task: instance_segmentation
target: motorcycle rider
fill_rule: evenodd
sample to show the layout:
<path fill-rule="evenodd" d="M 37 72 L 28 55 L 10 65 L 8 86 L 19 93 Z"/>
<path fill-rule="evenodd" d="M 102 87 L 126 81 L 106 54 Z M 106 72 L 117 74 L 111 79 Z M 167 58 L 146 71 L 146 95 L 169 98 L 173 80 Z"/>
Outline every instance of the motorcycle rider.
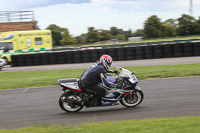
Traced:
<path fill-rule="evenodd" d="M 116 70 L 111 70 L 110 68 L 113 61 L 111 57 L 112 56 L 106 55 L 102 55 L 100 58 L 99 63 L 98 61 L 94 64 L 92 65 L 86 70 L 84 72 L 81 76 L 79 82 L 81 86 L 82 89 L 86 89 L 95 92 L 93 96 L 88 99 L 88 101 L 86 101 L 86 104 L 90 104 L 88 102 L 92 102 L 94 99 L 94 104 L 96 104 L 100 102 L 99 100 L 103 97 L 104 97 L 106 93 L 105 86 L 101 85 L 103 84 L 98 84 L 102 82 L 101 79 L 100 75 L 103 74 L 105 75 L 107 73 L 114 73 L 118 74 L 119 72 Z"/>

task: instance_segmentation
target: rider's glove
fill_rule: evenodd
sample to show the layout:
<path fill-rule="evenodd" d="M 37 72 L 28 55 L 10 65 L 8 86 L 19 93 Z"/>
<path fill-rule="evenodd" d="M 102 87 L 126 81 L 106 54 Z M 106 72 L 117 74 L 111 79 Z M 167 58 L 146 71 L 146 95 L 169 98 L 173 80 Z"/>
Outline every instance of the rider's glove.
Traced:
<path fill-rule="evenodd" d="M 117 74 L 121 73 L 117 70 L 114 70 L 113 73 Z"/>

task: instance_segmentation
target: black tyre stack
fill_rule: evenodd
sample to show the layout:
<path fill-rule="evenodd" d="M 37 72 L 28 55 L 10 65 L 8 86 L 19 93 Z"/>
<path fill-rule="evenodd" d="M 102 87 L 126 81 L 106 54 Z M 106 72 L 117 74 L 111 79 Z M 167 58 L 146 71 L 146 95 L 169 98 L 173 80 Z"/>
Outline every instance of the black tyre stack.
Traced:
<path fill-rule="evenodd" d="M 82 51 L 80 50 L 76 51 L 73 51 L 74 59 L 74 63 L 81 63 L 83 59 Z M 72 56 L 72 58 L 73 58 L 73 57 Z"/>
<path fill-rule="evenodd" d="M 169 58 L 173 57 L 173 45 L 175 44 L 164 44 L 163 47 L 163 57 L 165 58 Z"/>
<path fill-rule="evenodd" d="M 154 56 L 153 54 L 154 58 L 163 58 L 163 45 L 153 45 Z"/>
<path fill-rule="evenodd" d="M 95 50 L 90 50 L 91 56 L 91 62 L 95 62 L 99 60 L 100 56 L 99 58 L 100 54 L 99 56 L 99 49 L 93 49 Z"/>
<path fill-rule="evenodd" d="M 117 52 L 117 48 L 112 48 L 108 49 L 107 53 L 108 51 L 108 55 L 110 55 L 112 57 L 113 61 L 117 61 L 118 59 Z"/>
<path fill-rule="evenodd" d="M 144 51 L 145 59 L 153 59 L 154 58 L 153 53 L 153 46 L 151 45 L 146 46 L 144 47 Z"/>
<path fill-rule="evenodd" d="M 67 63 L 66 59 L 65 52 L 59 52 L 57 53 L 58 57 L 58 64 L 63 64 Z"/>
<path fill-rule="evenodd" d="M 33 54 L 26 54 L 25 59 L 26 65 L 29 66 L 33 66 L 34 65 Z"/>
<path fill-rule="evenodd" d="M 183 52 L 183 46 L 185 46 L 181 43 L 177 43 L 173 45 L 173 51 L 174 57 L 182 57 L 184 55 Z"/>
<path fill-rule="evenodd" d="M 18 66 L 18 55 L 12 55 L 11 58 L 12 62 L 11 60 L 11 66 L 14 67 Z"/>
<path fill-rule="evenodd" d="M 58 64 L 58 52 L 50 52 L 49 54 L 49 58 L 50 64 Z"/>
<path fill-rule="evenodd" d="M 136 58 L 136 47 L 126 47 L 126 59 L 129 60 L 135 60 Z"/>
<path fill-rule="evenodd" d="M 41 65 L 42 64 L 42 60 L 41 57 L 42 57 L 40 53 L 36 53 L 32 55 L 33 60 L 33 64 L 36 65 Z"/>
<path fill-rule="evenodd" d="M 122 47 L 123 48 L 117 48 L 117 60 L 119 61 L 126 60 L 126 48 Z"/>
<path fill-rule="evenodd" d="M 65 54 L 66 62 L 69 63 L 74 63 L 75 61 L 74 56 L 75 58 L 75 52 L 73 51 L 67 51 Z"/>
<path fill-rule="evenodd" d="M 26 59 L 25 61 L 26 54 L 20 54 L 19 56 L 18 54 L 17 61 L 18 61 L 17 65 L 20 66 L 26 66 Z"/>
<path fill-rule="evenodd" d="M 200 56 L 200 42 L 196 42 L 198 43 L 193 43 L 193 50 L 194 56 Z"/>
<path fill-rule="evenodd" d="M 184 43 L 183 46 L 183 53 L 185 57 L 193 56 L 193 43 Z"/>
<path fill-rule="evenodd" d="M 145 58 L 144 53 L 144 46 L 137 46 L 136 49 L 136 58 L 137 60 L 144 59 Z"/>
<path fill-rule="evenodd" d="M 50 60 L 49 59 L 50 53 L 46 52 L 48 53 L 42 53 L 41 56 L 41 63 L 42 65 L 46 65 L 50 64 Z"/>
<path fill-rule="evenodd" d="M 77 63 L 96 62 L 101 56 L 106 54 L 110 55 L 113 59 L 114 61 L 129 60 L 149 59 L 158 58 L 164 58 L 179 57 L 200 56 L 200 42 L 185 42 L 183 43 L 167 44 L 153 45 L 149 45 L 121 47 L 116 48 L 112 47 L 113 48 L 95 49 L 70 51 L 54 52 L 37 53 L 25 54 L 12 55 L 11 57 L 12 63 L 11 61 L 11 66 L 15 67 L 16 66 L 24 66 L 41 65 L 56 64 Z"/>
<path fill-rule="evenodd" d="M 91 54 L 90 50 L 84 50 L 82 51 L 83 63 L 91 62 Z"/>
<path fill-rule="evenodd" d="M 102 55 L 106 55 L 109 54 L 108 51 L 108 49 L 102 48 L 104 49 L 99 49 L 99 59 Z"/>

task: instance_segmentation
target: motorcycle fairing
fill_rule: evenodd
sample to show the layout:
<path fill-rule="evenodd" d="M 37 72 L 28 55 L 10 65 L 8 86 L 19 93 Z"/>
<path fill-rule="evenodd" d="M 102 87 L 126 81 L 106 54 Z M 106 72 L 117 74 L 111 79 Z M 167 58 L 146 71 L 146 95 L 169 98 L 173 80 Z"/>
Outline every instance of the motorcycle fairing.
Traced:
<path fill-rule="evenodd" d="M 117 81 L 115 77 L 116 76 L 114 76 L 107 74 L 106 77 L 107 75 L 107 79 L 109 82 L 116 83 Z"/>
<path fill-rule="evenodd" d="M 72 90 L 77 91 L 81 91 L 81 90 L 78 85 L 78 81 L 77 83 L 78 80 L 75 78 L 70 78 L 68 79 L 62 79 L 58 80 L 58 82 L 61 86 L 66 87 Z"/>

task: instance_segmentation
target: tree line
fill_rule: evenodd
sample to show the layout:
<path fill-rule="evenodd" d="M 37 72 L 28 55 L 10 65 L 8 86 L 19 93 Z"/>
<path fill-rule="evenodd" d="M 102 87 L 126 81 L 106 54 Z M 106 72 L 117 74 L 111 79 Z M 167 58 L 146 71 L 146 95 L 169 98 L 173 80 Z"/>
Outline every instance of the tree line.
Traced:
<path fill-rule="evenodd" d="M 193 17 L 189 15 L 183 14 L 182 16 L 176 19 L 169 19 L 163 22 L 160 21 L 162 20 L 155 15 L 150 16 L 144 23 L 144 29 L 140 29 L 136 30 L 133 34 L 130 28 L 128 31 L 125 31 L 116 27 L 112 27 L 108 30 L 100 29 L 95 29 L 94 27 L 90 27 L 88 28 L 88 32 L 79 36 L 74 37 L 70 34 L 68 29 L 60 27 L 54 24 L 49 25 L 46 29 L 48 29 L 52 31 L 53 44 L 56 45 L 65 45 L 78 44 L 93 43 L 101 41 L 106 41 L 112 39 L 116 39 L 120 41 L 127 41 L 129 37 L 136 37 L 141 36 L 145 39 L 152 38 L 160 38 L 167 37 L 180 36 L 193 35 L 200 34 L 200 17 L 198 20 Z"/>

